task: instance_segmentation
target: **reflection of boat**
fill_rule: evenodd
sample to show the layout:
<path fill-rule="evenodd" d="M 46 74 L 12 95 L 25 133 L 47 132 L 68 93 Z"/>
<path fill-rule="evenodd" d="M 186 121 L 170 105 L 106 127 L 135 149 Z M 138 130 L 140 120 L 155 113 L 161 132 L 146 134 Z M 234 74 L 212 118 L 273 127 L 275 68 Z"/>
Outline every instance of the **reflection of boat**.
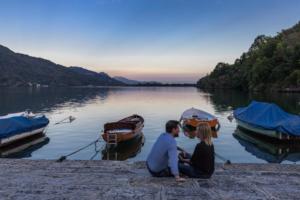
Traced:
<path fill-rule="evenodd" d="M 183 127 L 187 125 L 189 125 L 193 127 L 197 127 L 200 123 L 206 123 L 210 126 L 212 131 L 213 137 L 217 137 L 217 131 L 219 130 L 220 126 L 218 119 L 214 116 L 209 113 L 206 112 L 198 109 L 192 108 L 183 112 L 183 113 L 181 116 L 180 122 L 182 126 Z M 191 138 L 193 138 L 196 136 L 194 135 L 190 135 L 194 133 L 186 133 L 185 131 L 185 134 Z"/>
<path fill-rule="evenodd" d="M 255 132 L 259 134 L 278 139 L 283 140 L 296 139 L 300 139 L 300 116 L 287 113 L 280 108 L 274 104 L 253 101 L 249 106 L 236 109 L 233 113 L 238 125 L 239 126 L 245 129 Z"/>
<path fill-rule="evenodd" d="M 249 152 L 258 158 L 259 158 L 271 163 L 280 163 L 285 160 L 295 162 L 300 161 L 300 143 L 294 142 L 283 142 L 265 137 L 243 129 L 237 128 L 233 135 L 237 139 L 241 145 L 245 147 L 245 150 Z"/>
<path fill-rule="evenodd" d="M 18 158 L 29 157 L 31 156 L 31 153 L 40 148 L 48 143 L 49 143 L 49 138 L 44 135 L 46 134 L 41 133 L 25 138 L 27 139 L 20 140 L 16 142 L 1 148 L 0 151 L 0 157 Z"/>
<path fill-rule="evenodd" d="M 11 114 L 4 116 L 0 117 L 0 147 L 3 147 L 12 143 L 43 132 L 48 124 L 49 124 L 49 120 L 43 115 L 35 115 L 32 113 L 27 112 L 24 112 L 20 113 Z"/>
<path fill-rule="evenodd" d="M 143 133 L 141 136 L 137 137 L 136 137 L 132 140 L 120 143 L 119 145 L 114 148 L 111 148 L 107 146 L 106 147 L 102 152 L 102 159 L 105 160 L 126 160 L 130 158 L 135 157 L 139 152 L 140 154 L 141 149 L 144 144 L 145 139 Z"/>
<path fill-rule="evenodd" d="M 106 123 L 104 126 L 104 132 L 102 135 L 103 139 L 109 144 L 116 144 L 133 139 L 138 136 L 142 135 L 142 130 L 144 126 L 144 120 L 141 116 L 137 115 L 133 115 L 119 121 L 110 123 Z"/>

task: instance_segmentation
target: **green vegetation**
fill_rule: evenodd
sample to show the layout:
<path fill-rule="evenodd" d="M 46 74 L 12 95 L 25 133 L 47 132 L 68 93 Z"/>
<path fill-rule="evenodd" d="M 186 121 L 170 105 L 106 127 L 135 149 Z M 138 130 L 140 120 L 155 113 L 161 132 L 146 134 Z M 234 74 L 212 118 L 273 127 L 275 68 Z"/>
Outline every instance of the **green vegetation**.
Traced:
<path fill-rule="evenodd" d="M 300 22 L 289 29 L 283 31 L 274 37 L 270 37 L 262 35 L 257 37 L 251 46 L 248 52 L 242 54 L 240 58 L 235 60 L 234 64 L 218 63 L 214 70 L 208 75 L 202 78 L 197 82 L 197 86 L 200 88 L 210 89 L 225 88 L 256 91 L 266 90 L 287 91 L 300 91 Z"/>

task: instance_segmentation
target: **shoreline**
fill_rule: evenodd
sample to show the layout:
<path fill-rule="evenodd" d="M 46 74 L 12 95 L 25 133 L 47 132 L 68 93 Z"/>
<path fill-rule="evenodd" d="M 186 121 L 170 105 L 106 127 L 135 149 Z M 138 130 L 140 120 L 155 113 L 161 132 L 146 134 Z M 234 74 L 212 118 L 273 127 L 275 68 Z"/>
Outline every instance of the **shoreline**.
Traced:
<path fill-rule="evenodd" d="M 288 164 L 236 164 L 228 165 L 216 164 L 216 169 L 214 174 L 211 179 L 207 180 L 201 179 L 189 179 L 182 183 L 178 183 L 172 178 L 154 178 L 150 176 L 146 169 L 144 162 L 112 161 L 99 161 L 67 160 L 61 163 L 49 160 L 0 159 L 0 179 L 1 183 L 0 192 L 0 199 L 181 199 L 279 199 L 298 199 L 300 195 L 300 165 Z"/>

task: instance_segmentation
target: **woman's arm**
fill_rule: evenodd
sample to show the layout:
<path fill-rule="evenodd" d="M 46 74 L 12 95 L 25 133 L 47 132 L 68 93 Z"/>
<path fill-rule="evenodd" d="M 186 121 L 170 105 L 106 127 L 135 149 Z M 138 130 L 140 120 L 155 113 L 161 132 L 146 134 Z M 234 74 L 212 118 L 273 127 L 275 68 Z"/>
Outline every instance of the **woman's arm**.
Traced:
<path fill-rule="evenodd" d="M 182 159 L 182 162 L 189 163 L 190 164 L 191 163 L 190 159 Z"/>
<path fill-rule="evenodd" d="M 186 163 L 190 163 L 190 159 L 186 158 L 184 158 L 180 153 L 179 156 L 178 156 L 180 161 Z"/>
<path fill-rule="evenodd" d="M 198 143 L 195 148 L 190 160 L 191 163 L 195 162 L 199 162 L 197 161 L 198 159 L 197 158 L 201 157 L 202 150 L 200 144 Z"/>

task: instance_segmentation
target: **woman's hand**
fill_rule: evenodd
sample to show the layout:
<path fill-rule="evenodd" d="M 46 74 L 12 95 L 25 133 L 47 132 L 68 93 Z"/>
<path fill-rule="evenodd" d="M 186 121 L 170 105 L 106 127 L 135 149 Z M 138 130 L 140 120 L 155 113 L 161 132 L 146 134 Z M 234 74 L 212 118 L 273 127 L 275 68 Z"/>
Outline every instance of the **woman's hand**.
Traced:
<path fill-rule="evenodd" d="M 186 159 L 183 157 L 181 156 L 183 155 L 180 155 L 178 156 L 180 161 L 186 163 L 190 163 L 190 159 Z"/>

